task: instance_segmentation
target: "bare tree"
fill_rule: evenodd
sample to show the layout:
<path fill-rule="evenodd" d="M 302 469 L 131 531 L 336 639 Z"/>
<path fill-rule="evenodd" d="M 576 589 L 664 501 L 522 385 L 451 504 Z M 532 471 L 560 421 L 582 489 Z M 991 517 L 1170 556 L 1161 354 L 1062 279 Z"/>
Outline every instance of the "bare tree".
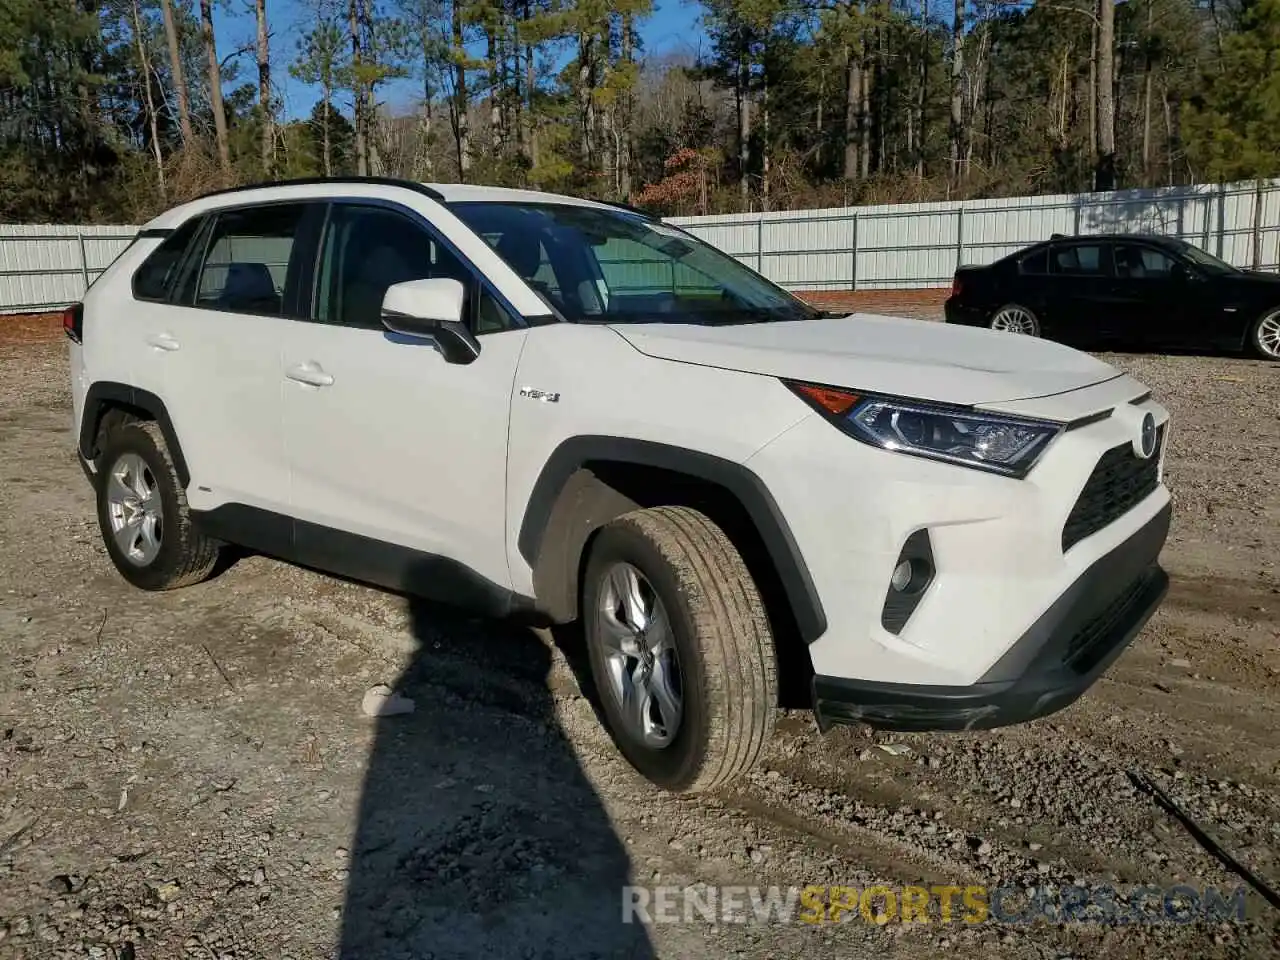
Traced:
<path fill-rule="evenodd" d="M 1115 0 L 1098 0 L 1097 17 L 1098 26 L 1097 121 L 1098 158 L 1095 170 L 1095 190 L 1114 190 L 1116 171 L 1114 77 L 1115 49 Z"/>
<path fill-rule="evenodd" d="M 211 0 L 200 0 L 202 37 L 207 55 L 210 93 L 210 105 L 214 120 L 218 154 L 224 179 L 229 181 L 231 176 L 231 168 L 226 119 L 222 95 L 220 62 L 217 55 L 212 19 Z"/>
<path fill-rule="evenodd" d="M 366 115 L 366 102 L 363 92 L 363 55 L 361 33 L 362 0 L 348 0 L 348 20 L 349 34 L 352 50 L 352 75 L 355 145 L 358 175 L 366 177 L 369 173 L 368 140 L 368 119 Z"/>
<path fill-rule="evenodd" d="M 189 103 L 189 96 L 184 73 L 178 32 L 172 8 L 172 0 L 161 0 L 161 7 L 168 49 L 172 79 L 178 106 L 180 128 L 184 145 L 191 145 L 194 140 Z M 137 5 L 135 1 L 135 17 L 137 13 Z"/>
<path fill-rule="evenodd" d="M 261 156 L 264 176 L 270 178 L 273 172 L 274 119 L 271 102 L 270 83 L 270 60 L 266 0 L 256 0 L 257 40 L 257 59 L 259 94 L 259 106 L 261 114 Z"/>
<path fill-rule="evenodd" d="M 843 173 L 845 179 L 852 180 L 857 178 L 860 172 L 861 125 L 860 112 L 861 68 L 859 55 L 851 44 L 846 43 L 845 48 L 846 65 L 845 138 Z"/>
<path fill-rule="evenodd" d="M 738 117 L 738 141 L 740 176 L 740 193 L 742 208 L 744 212 L 750 209 L 750 192 L 749 177 L 751 121 L 750 78 L 750 56 L 748 30 L 745 24 L 739 28 L 739 42 L 735 89 Z"/>
<path fill-rule="evenodd" d="M 467 57 L 463 27 L 463 14 L 461 0 L 453 0 L 451 7 L 451 48 L 450 55 L 453 62 L 453 87 L 450 110 L 455 142 L 456 155 L 460 181 L 466 182 L 471 160 L 469 133 L 469 98 L 466 73 Z"/>
<path fill-rule="evenodd" d="M 152 71 L 150 59 L 145 41 L 138 0 L 133 0 L 132 10 L 141 81 L 144 97 L 144 104 L 156 167 L 158 188 L 162 199 L 166 197 L 166 184 L 163 159 L 158 132 L 157 116 L 152 90 Z"/>
<path fill-rule="evenodd" d="M 950 160 L 951 166 L 949 181 L 953 187 L 960 185 L 964 179 L 962 166 L 964 130 L 963 123 L 964 45 L 964 24 L 965 0 L 954 0 L 952 35 L 952 59 L 950 101 Z"/>

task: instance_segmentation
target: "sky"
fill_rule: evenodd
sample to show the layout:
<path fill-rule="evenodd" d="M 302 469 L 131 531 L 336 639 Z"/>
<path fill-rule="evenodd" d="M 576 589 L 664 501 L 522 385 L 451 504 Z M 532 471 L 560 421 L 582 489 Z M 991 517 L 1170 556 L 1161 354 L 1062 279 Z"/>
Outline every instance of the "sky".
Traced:
<path fill-rule="evenodd" d="M 289 75 L 288 66 L 296 56 L 298 42 L 310 26 L 309 5 L 301 0 L 267 0 L 271 47 L 273 82 L 286 119 L 306 117 L 319 99 L 319 89 L 299 82 Z M 655 12 L 639 28 L 645 55 L 677 51 L 695 57 L 706 50 L 707 42 L 700 24 L 701 9 L 695 0 L 654 0 Z M 226 83 L 227 87 L 256 82 L 253 48 L 256 42 L 256 24 L 251 0 L 230 0 L 214 5 L 214 24 L 219 56 L 224 59 L 239 47 L 250 51 L 239 59 L 239 69 L 235 81 Z M 394 109 L 407 107 L 413 102 L 419 88 L 417 80 L 401 80 L 387 85 L 379 95 Z M 571 53 L 567 44 L 560 54 L 566 60 Z"/>

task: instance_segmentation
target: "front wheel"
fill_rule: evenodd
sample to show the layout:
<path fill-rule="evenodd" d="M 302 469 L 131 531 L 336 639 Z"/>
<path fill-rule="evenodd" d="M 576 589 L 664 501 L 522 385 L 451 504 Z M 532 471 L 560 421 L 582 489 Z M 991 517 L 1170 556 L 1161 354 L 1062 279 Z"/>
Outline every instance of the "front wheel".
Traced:
<path fill-rule="evenodd" d="M 660 787 L 690 794 L 718 787 L 753 767 L 772 731 L 777 697 L 776 659 L 768 621 L 759 593 L 738 551 L 719 527 L 701 512 L 682 507 L 662 507 L 631 512 L 606 525 L 594 539 L 585 575 L 582 611 L 592 674 L 605 722 L 618 749 L 637 771 Z"/>
<path fill-rule="evenodd" d="M 1254 353 L 1263 359 L 1274 360 L 1280 360 L 1280 308 L 1269 312 L 1258 318 L 1251 329 L 1249 337 L 1249 346 Z"/>
<path fill-rule="evenodd" d="M 989 323 L 990 330 L 1015 333 L 1036 337 L 1040 336 L 1040 326 L 1036 316 L 1030 309 L 1014 302 L 1001 307 L 993 314 Z"/>

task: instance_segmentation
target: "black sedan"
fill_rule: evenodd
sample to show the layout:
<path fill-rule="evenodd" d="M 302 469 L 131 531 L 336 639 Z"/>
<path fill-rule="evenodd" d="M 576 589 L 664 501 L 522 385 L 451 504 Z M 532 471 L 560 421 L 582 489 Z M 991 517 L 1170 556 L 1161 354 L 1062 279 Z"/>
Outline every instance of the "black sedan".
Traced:
<path fill-rule="evenodd" d="M 1280 360 L 1280 275 L 1238 269 L 1179 239 L 1144 235 L 1053 237 L 986 266 L 958 268 L 944 309 L 947 322 L 1044 337 L 1080 346 L 1123 346 L 1245 350 L 1265 359 Z"/>

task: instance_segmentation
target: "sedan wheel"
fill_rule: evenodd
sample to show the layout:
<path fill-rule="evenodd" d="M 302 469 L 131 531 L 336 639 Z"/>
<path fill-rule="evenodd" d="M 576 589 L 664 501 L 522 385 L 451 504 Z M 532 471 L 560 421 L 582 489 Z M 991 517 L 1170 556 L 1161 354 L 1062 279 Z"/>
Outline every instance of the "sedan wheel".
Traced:
<path fill-rule="evenodd" d="M 1039 336 L 1039 326 L 1034 314 L 1026 308 L 1016 304 L 1009 304 L 999 309 L 993 316 L 990 322 L 990 329 L 997 331 L 1021 334 L 1031 336 Z"/>
<path fill-rule="evenodd" d="M 1255 351 L 1264 358 L 1274 360 L 1280 360 L 1280 310 L 1276 310 L 1260 318 L 1255 326 L 1252 339 Z"/>

